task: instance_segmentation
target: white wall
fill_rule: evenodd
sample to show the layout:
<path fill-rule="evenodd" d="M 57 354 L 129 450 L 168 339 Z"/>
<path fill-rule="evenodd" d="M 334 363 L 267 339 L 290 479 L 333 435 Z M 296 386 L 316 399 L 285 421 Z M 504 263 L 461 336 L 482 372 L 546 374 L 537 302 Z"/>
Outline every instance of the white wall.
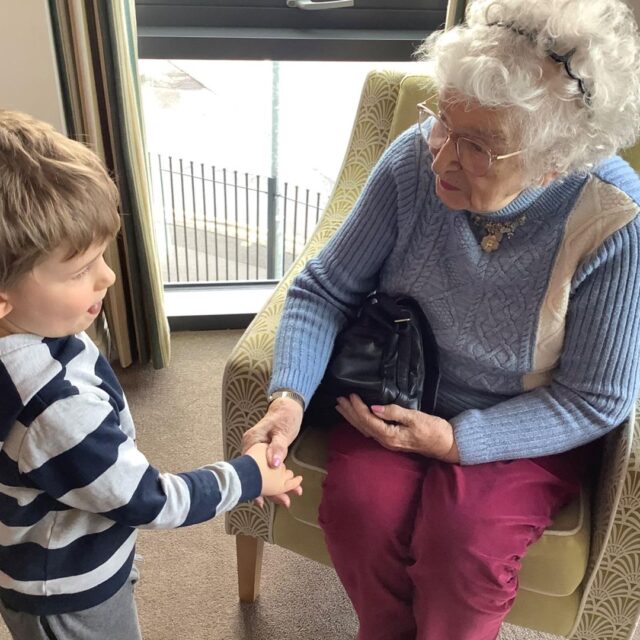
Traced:
<path fill-rule="evenodd" d="M 61 131 L 66 132 L 55 57 L 47 0 L 0 0 L 0 107 L 21 110 L 50 123 Z"/>

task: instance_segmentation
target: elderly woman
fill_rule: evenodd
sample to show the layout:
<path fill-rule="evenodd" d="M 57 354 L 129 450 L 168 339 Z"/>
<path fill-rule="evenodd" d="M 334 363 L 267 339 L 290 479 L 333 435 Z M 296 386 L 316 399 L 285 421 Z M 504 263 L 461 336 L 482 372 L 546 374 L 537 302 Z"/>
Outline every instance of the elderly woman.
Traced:
<path fill-rule="evenodd" d="M 336 335 L 372 289 L 414 297 L 429 317 L 439 348 L 441 379 L 435 416 L 394 406 L 367 406 L 355 395 L 336 399 L 345 423 L 332 426 L 328 466 L 320 517 L 332 559 L 360 620 L 360 639 L 494 640 L 516 594 L 521 558 L 563 505 L 576 496 L 603 434 L 616 427 L 631 411 L 638 388 L 640 306 L 640 179 L 615 152 L 634 143 L 640 129 L 640 40 L 630 9 L 620 0 L 478 0 L 470 5 L 465 25 L 431 35 L 419 50 L 438 89 L 437 111 L 419 105 L 419 122 L 393 142 L 378 163 L 352 213 L 317 258 L 311 259 L 290 288 L 277 337 L 268 415 L 246 434 L 246 446 L 258 440 L 270 442 L 271 464 L 279 465 L 300 428 L 304 409 L 322 378 Z"/>

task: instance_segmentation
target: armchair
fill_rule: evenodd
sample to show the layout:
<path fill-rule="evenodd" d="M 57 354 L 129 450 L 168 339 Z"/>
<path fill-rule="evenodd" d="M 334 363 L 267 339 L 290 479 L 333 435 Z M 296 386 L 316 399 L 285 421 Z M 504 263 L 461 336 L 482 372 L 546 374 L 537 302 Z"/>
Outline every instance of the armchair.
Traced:
<path fill-rule="evenodd" d="M 640 615 L 640 431 L 633 416 L 606 437 L 601 468 L 594 471 L 593 487 L 586 487 L 581 498 L 565 508 L 538 542 L 531 547 L 523 563 L 518 596 L 507 620 L 514 624 L 580 640 L 629 640 Z M 369 73 L 363 89 L 348 149 L 330 201 L 309 243 L 274 291 L 273 296 L 247 329 L 227 361 L 223 384 L 223 434 L 226 457 L 239 455 L 243 432 L 255 424 L 266 412 L 273 343 L 287 288 L 307 260 L 318 252 L 352 208 L 370 172 L 388 143 L 416 120 L 415 105 L 428 95 L 428 81 L 425 77 L 385 71 Z M 264 541 L 283 546 L 309 558 L 331 565 L 317 518 L 326 453 L 324 432 L 305 427 L 292 447 L 287 463 L 295 472 L 305 474 L 305 496 L 294 501 L 290 511 L 267 502 L 264 511 L 248 503 L 233 510 L 226 518 L 226 532 L 236 536 L 240 600 L 253 601 L 259 593 L 260 568 Z M 626 155 L 636 169 L 640 168 L 640 144 Z"/>

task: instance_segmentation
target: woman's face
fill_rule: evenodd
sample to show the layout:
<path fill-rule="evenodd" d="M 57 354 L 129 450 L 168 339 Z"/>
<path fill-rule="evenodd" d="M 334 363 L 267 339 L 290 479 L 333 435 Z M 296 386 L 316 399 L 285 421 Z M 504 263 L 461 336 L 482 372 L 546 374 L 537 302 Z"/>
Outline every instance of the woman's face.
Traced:
<path fill-rule="evenodd" d="M 440 117 L 454 136 L 449 138 L 440 149 L 431 149 L 434 158 L 432 167 L 436 177 L 436 193 L 446 206 L 455 210 L 463 209 L 478 213 L 487 213 L 495 211 L 507 205 L 521 193 L 527 185 L 520 156 L 516 156 L 494 161 L 485 175 L 481 177 L 475 176 L 461 166 L 458 159 L 455 142 L 456 133 L 478 142 L 496 155 L 501 155 L 518 151 L 517 142 L 511 141 L 506 125 L 506 109 L 493 109 L 461 103 L 452 103 L 445 99 L 441 102 Z"/>

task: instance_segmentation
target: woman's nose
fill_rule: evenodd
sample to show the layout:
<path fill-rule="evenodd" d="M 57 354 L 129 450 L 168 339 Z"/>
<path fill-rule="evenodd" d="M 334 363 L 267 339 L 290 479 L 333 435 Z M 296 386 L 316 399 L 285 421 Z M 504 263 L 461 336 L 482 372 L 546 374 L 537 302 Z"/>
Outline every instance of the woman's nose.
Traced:
<path fill-rule="evenodd" d="M 449 136 L 438 150 L 432 150 L 433 159 L 432 166 L 433 171 L 437 174 L 442 174 L 448 171 L 459 170 L 461 166 L 459 161 L 455 142 Z"/>

